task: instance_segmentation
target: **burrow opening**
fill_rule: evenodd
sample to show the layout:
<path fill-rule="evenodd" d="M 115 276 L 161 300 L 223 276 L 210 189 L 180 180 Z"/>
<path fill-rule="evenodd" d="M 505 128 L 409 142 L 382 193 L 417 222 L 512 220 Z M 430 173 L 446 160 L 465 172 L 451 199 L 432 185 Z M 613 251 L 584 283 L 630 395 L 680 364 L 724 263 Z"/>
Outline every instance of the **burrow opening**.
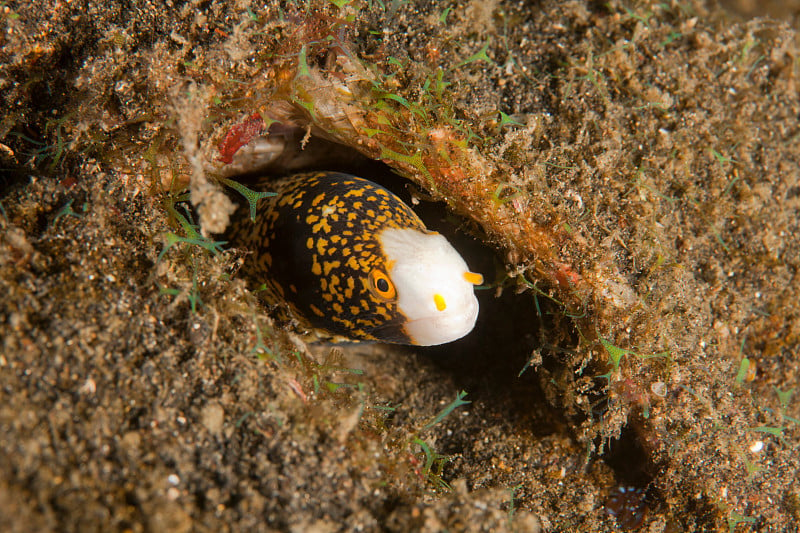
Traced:
<path fill-rule="evenodd" d="M 464 338 L 444 345 L 431 347 L 401 347 L 392 351 L 421 354 L 417 361 L 451 377 L 458 388 L 467 391 L 473 403 L 487 405 L 511 424 L 531 435 L 567 434 L 571 438 L 576 438 L 567 428 L 578 427 L 584 415 L 567 412 L 550 400 L 542 382 L 559 373 L 572 372 L 563 355 L 578 343 L 578 332 L 558 305 L 546 298 L 528 291 L 518 294 L 512 284 L 499 291 L 495 286 L 505 275 L 504 262 L 495 249 L 474 236 L 481 231 L 447 210 L 445 203 L 426 200 L 426 194 L 382 162 L 370 159 L 350 147 L 316 136 L 305 139 L 305 147 L 300 149 L 307 130 L 277 125 L 277 130 L 285 141 L 288 154 L 257 170 L 239 174 L 232 178 L 246 184 L 266 176 L 278 179 L 295 173 L 317 171 L 343 172 L 371 180 L 389 189 L 417 213 L 429 229 L 442 233 L 464 257 L 471 270 L 483 274 L 487 288 L 476 291 L 480 306 L 480 313 L 474 330 Z M 635 431 L 626 427 L 620 438 L 606 447 L 608 451 L 600 457 L 614 472 L 619 484 L 645 487 L 651 482 L 653 469 Z M 602 403 L 602 380 L 598 378 L 595 399 Z"/>

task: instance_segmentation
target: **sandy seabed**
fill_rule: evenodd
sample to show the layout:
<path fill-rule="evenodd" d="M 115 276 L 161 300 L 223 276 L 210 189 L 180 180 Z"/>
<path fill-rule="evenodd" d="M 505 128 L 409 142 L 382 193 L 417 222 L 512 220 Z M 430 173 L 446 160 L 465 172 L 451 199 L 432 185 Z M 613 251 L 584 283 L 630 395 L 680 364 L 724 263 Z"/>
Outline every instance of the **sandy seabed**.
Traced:
<path fill-rule="evenodd" d="M 707 2 L 585 2 L 155 2 L 0 2 L 0 337 L 0 529 L 4 531 L 653 531 L 795 531 L 800 517 L 800 395 L 800 145 L 796 3 L 765 3 L 761 8 L 785 21 L 757 18 L 751 2 L 729 2 L 738 15 Z M 194 228 L 217 231 L 226 226 L 217 177 L 256 169 L 246 161 L 223 165 L 218 147 L 228 133 L 257 113 L 289 130 L 265 173 L 321 167 L 362 173 L 423 200 L 418 208 L 431 226 L 441 227 L 487 280 L 477 329 L 463 341 L 433 349 L 366 344 L 308 345 L 271 314 L 236 275 L 243 251 L 211 254 Z M 190 191 L 197 227 L 171 206 L 185 187 Z M 440 418 L 462 390 L 468 402 Z M 304 151 L 298 147 L 306 131 L 313 139 Z"/>

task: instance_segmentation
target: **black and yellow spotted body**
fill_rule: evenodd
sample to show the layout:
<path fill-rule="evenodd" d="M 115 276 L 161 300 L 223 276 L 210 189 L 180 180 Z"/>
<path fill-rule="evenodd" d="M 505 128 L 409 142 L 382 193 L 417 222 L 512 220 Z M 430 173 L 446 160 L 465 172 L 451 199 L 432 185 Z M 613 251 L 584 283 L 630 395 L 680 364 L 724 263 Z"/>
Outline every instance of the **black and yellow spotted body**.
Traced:
<path fill-rule="evenodd" d="M 303 326 L 326 334 L 364 340 L 409 343 L 409 338 L 403 327 L 405 319 L 390 294 L 381 295 L 379 290 L 389 287 L 379 277 L 390 269 L 377 237 L 386 228 L 411 228 L 428 233 L 424 225 L 414 212 L 387 189 L 370 181 L 347 174 L 326 172 L 296 175 L 279 181 L 261 181 L 254 188 L 278 194 L 259 201 L 255 224 L 250 220 L 246 208 L 240 208 L 230 236 L 233 245 L 251 252 L 245 259 L 244 274 L 257 286 L 266 285 L 269 303 L 286 302 Z M 379 289 L 374 284 L 377 276 Z"/>

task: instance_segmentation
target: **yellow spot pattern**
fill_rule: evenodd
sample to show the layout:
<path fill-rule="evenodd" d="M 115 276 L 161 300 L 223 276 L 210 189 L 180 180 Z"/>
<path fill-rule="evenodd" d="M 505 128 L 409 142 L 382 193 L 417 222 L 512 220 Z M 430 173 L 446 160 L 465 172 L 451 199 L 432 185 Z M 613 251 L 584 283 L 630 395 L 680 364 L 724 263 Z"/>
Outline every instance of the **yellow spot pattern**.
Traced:
<path fill-rule="evenodd" d="M 402 326 L 406 319 L 397 308 L 396 301 L 383 301 L 370 292 L 368 275 L 375 267 L 387 272 L 389 267 L 378 240 L 380 232 L 388 228 L 410 228 L 428 232 L 413 211 L 389 191 L 372 182 L 345 174 L 321 172 L 296 175 L 279 181 L 261 180 L 252 189 L 276 192 L 276 196 L 261 199 L 258 204 L 256 224 L 249 221 L 249 209 L 244 205 L 237 213 L 230 238 L 233 245 L 248 250 L 242 272 L 257 286 L 265 285 L 267 290 L 261 293 L 269 303 L 286 305 L 291 314 L 302 326 L 332 335 L 340 335 L 356 339 L 404 342 L 409 339 Z"/>

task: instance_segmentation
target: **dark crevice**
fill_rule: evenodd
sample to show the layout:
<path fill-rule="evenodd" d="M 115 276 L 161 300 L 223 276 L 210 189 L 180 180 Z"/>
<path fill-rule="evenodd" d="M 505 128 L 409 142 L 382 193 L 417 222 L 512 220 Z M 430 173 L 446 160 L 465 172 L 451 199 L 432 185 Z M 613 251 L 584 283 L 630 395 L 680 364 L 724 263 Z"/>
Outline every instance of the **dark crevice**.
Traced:
<path fill-rule="evenodd" d="M 471 400 L 482 403 L 532 434 L 543 435 L 564 431 L 568 424 L 562 408 L 548 402 L 535 366 L 530 364 L 533 351 L 541 352 L 547 364 L 564 367 L 565 363 L 547 344 L 567 342 L 574 347 L 578 335 L 555 303 L 530 292 L 515 294 L 515 286 L 506 287 L 498 297 L 496 286 L 503 284 L 507 272 L 495 250 L 473 236 L 481 230 L 448 211 L 443 202 L 425 201 L 427 195 L 408 180 L 396 174 L 384 163 L 366 158 L 355 150 L 313 135 L 303 150 L 299 146 L 306 131 L 273 125 L 269 133 L 278 135 L 287 144 L 284 153 L 270 165 L 258 171 L 237 176 L 236 180 L 248 184 L 266 176 L 277 179 L 294 173 L 324 170 L 349 173 L 371 180 L 389 189 L 414 209 L 429 229 L 442 233 L 464 257 L 471 270 L 482 273 L 487 287 L 477 291 L 481 311 L 474 331 L 464 338 L 441 346 L 408 348 L 409 352 L 421 353 L 432 366 L 452 376 L 458 387 L 467 391 Z"/>
<path fill-rule="evenodd" d="M 305 132 L 282 128 L 278 129 L 287 142 L 287 153 L 265 170 L 235 177 L 246 184 L 266 175 L 276 179 L 299 172 L 327 170 L 352 174 L 371 180 L 387 188 L 412 207 L 429 229 L 441 232 L 462 255 L 471 269 L 484 275 L 486 288 L 477 291 L 481 311 L 474 330 L 464 338 L 441 346 L 407 348 L 408 353 L 420 353 L 423 357 L 422 362 L 451 377 L 458 388 L 467 391 L 469 400 L 493 416 L 500 416 L 509 426 L 533 436 L 565 434 L 576 440 L 569 427 L 579 427 L 589 413 L 578 412 L 565 398 L 554 397 L 559 387 L 547 385 L 555 379 L 563 386 L 564 381 L 574 379 L 574 372 L 568 354 L 578 341 L 578 333 L 557 303 L 528 291 L 517 295 L 514 285 L 506 286 L 498 297 L 496 286 L 502 285 L 506 274 L 504 263 L 495 250 L 474 237 L 480 230 L 447 210 L 442 202 L 425 201 L 426 194 L 409 181 L 396 174 L 386 164 L 366 158 L 353 149 L 313 136 L 303 151 L 297 147 Z M 649 508 L 658 497 L 651 485 L 653 468 L 634 430 L 626 429 L 601 458 L 614 471 L 620 487 L 633 487 L 636 492 L 624 493 L 635 504 L 641 499 L 641 509 Z M 459 442 L 457 437 L 454 442 L 440 441 L 440 452 L 458 453 Z M 596 393 L 588 392 L 594 404 L 603 405 L 604 392 L 597 388 Z M 530 364 L 534 353 L 540 354 L 540 360 Z M 618 516 L 621 526 L 624 519 Z"/>

